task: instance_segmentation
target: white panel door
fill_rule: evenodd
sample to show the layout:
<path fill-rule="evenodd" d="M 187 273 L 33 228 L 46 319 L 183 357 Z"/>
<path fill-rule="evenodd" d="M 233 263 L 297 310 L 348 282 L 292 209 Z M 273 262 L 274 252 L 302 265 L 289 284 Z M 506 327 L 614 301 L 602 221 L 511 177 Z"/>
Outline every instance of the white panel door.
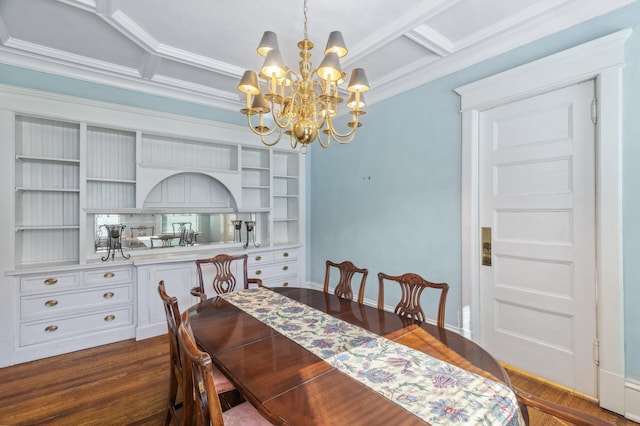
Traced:
<path fill-rule="evenodd" d="M 480 114 L 480 225 L 492 228 L 492 266 L 481 265 L 480 294 L 481 344 L 502 361 L 591 396 L 597 395 L 597 370 L 593 351 L 596 335 L 595 226 L 595 130 L 591 118 L 591 104 L 594 97 L 594 83 L 591 81 L 497 107 Z"/>

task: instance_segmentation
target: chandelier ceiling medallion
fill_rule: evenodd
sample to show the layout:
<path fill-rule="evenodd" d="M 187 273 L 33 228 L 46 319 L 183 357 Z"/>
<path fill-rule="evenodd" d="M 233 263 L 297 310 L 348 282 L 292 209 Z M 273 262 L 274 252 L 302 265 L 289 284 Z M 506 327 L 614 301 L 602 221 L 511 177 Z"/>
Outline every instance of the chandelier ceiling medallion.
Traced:
<path fill-rule="evenodd" d="M 246 94 L 246 107 L 240 111 L 247 116 L 247 123 L 252 132 L 260 136 L 262 143 L 268 146 L 273 146 L 278 143 L 284 134 L 289 135 L 291 147 L 295 150 L 300 143 L 300 152 L 306 153 L 309 145 L 317 138 L 322 148 L 327 148 L 332 140 L 344 144 L 353 141 L 357 128 L 362 125 L 358 118 L 364 114 L 365 99 L 362 93 L 370 89 L 364 70 L 360 68 L 353 69 L 347 88 L 349 95 L 346 104 L 353 119 L 346 124 L 351 128 L 341 133 L 334 128 L 333 119 L 338 115 L 338 106 L 344 101 L 338 87 L 344 83 L 346 75 L 340 67 L 339 59 L 348 53 L 341 32 L 337 31 L 331 32 L 324 52 L 325 56 L 318 68 L 312 71 L 311 56 L 310 50 L 314 47 L 307 34 L 307 0 L 304 1 L 304 39 L 297 44 L 300 51 L 299 73 L 284 66 L 281 53 L 279 49 L 276 34 L 270 31 L 265 32 L 256 51 L 266 58 L 258 77 L 263 81 L 264 90 L 260 85 L 256 71 L 246 70 L 238 86 L 239 91 Z M 269 114 L 275 124 L 271 130 L 265 123 L 264 115 Z M 254 118 L 258 114 L 257 125 Z M 324 142 L 321 133 L 326 135 Z"/>

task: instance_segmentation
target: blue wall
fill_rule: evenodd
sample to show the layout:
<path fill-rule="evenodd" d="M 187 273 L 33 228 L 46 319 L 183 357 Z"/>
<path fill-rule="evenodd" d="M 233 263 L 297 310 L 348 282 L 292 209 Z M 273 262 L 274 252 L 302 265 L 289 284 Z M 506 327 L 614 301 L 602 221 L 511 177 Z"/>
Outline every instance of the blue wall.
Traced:
<path fill-rule="evenodd" d="M 351 145 L 330 147 L 327 151 L 315 147 L 310 157 L 309 177 L 310 203 L 308 215 L 310 256 L 308 262 L 311 282 L 323 282 L 325 258 L 340 261 L 347 259 L 371 270 L 365 297 L 377 300 L 377 272 L 396 274 L 414 271 L 434 281 L 447 281 L 451 286 L 446 318 L 447 324 L 460 325 L 460 208 L 461 168 L 460 161 L 461 129 L 460 100 L 454 88 L 569 48 L 625 28 L 640 29 L 640 4 L 636 3 L 605 16 L 585 23 L 450 75 L 367 108 L 363 126 Z M 626 370 L 630 378 L 640 381 L 640 326 L 640 290 L 637 285 L 640 280 L 640 221 L 636 218 L 640 207 L 640 96 L 640 35 L 634 33 L 625 45 L 623 135 L 623 174 L 625 334 Z M 427 316 L 434 318 L 435 303 Z"/>
<path fill-rule="evenodd" d="M 236 124 L 246 124 L 246 118 L 242 114 L 232 111 L 226 111 L 208 107 L 203 105 L 180 101 L 160 96 L 152 95 L 74 79 L 67 78 L 36 71 L 0 64 L 0 83 L 31 88 L 34 89 L 118 104 L 189 116 L 196 118 L 206 119 Z"/>
<path fill-rule="evenodd" d="M 460 99 L 454 92 L 454 88 L 625 28 L 640 29 L 640 4 L 636 3 L 600 18 L 590 21 L 435 81 L 367 108 L 366 122 L 353 143 L 343 146 L 333 145 L 327 151 L 314 146 L 308 157 L 307 203 L 308 279 L 321 283 L 324 275 L 324 261 L 349 259 L 362 266 L 371 268 L 366 297 L 377 300 L 377 271 L 395 274 L 410 271 L 420 273 L 434 281 L 447 281 L 451 286 L 447 310 L 447 324 L 459 325 L 460 293 L 460 154 L 461 132 Z M 640 381 L 640 293 L 640 221 L 635 217 L 640 209 L 640 106 L 640 36 L 634 33 L 625 46 L 623 133 L 623 171 L 625 342 L 627 377 Z M 19 86 L 230 123 L 244 124 L 244 116 L 191 103 L 56 76 L 0 64 L 0 83 Z M 426 313 L 432 317 L 435 306 L 431 305 Z"/>

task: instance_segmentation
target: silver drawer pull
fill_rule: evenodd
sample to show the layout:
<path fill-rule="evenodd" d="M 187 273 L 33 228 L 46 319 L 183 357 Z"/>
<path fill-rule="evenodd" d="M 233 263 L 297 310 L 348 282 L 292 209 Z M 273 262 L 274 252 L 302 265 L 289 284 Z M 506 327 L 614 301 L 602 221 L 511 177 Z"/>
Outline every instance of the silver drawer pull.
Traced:
<path fill-rule="evenodd" d="M 260 270 L 256 270 L 255 273 L 257 275 L 259 275 L 263 272 Z"/>
<path fill-rule="evenodd" d="M 45 328 L 45 332 L 55 332 L 58 328 L 58 326 L 56 325 L 50 325 Z"/>
<path fill-rule="evenodd" d="M 289 255 L 289 253 L 288 252 L 284 252 L 283 255 L 283 257 L 288 257 Z"/>
<path fill-rule="evenodd" d="M 106 273 L 102 276 L 106 279 L 112 278 L 116 275 L 112 272 L 107 272 L 109 273 Z"/>
<path fill-rule="evenodd" d="M 286 287 L 290 284 L 288 282 L 284 282 L 283 285 L 283 287 Z"/>
<path fill-rule="evenodd" d="M 255 259 L 257 261 L 259 261 L 263 258 L 260 256 L 256 256 Z"/>
<path fill-rule="evenodd" d="M 44 284 L 47 285 L 53 285 L 57 283 L 58 281 L 58 280 L 54 278 L 50 278 L 45 280 L 44 279 Z"/>
<path fill-rule="evenodd" d="M 104 294 L 103 293 L 103 298 L 108 299 L 110 299 L 114 297 L 114 293 L 112 292 L 108 292 Z"/>
<path fill-rule="evenodd" d="M 287 269 L 288 271 L 288 266 L 286 265 L 282 267 L 282 270 L 286 271 Z"/>
<path fill-rule="evenodd" d="M 57 300 L 48 300 L 43 304 L 47 307 L 53 307 L 59 304 Z"/>
<path fill-rule="evenodd" d="M 106 322 L 109 322 L 115 320 L 115 315 L 109 315 L 104 318 L 105 323 Z"/>

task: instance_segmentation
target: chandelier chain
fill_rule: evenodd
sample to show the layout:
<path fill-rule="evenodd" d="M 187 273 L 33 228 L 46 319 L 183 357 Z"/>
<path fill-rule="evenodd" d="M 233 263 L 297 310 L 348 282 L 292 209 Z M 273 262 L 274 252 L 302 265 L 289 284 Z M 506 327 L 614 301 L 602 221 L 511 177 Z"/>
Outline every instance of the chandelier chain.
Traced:
<path fill-rule="evenodd" d="M 307 15 L 308 9 L 307 4 L 307 0 L 304 0 L 304 39 L 307 40 L 308 40 L 307 27 Z"/>

